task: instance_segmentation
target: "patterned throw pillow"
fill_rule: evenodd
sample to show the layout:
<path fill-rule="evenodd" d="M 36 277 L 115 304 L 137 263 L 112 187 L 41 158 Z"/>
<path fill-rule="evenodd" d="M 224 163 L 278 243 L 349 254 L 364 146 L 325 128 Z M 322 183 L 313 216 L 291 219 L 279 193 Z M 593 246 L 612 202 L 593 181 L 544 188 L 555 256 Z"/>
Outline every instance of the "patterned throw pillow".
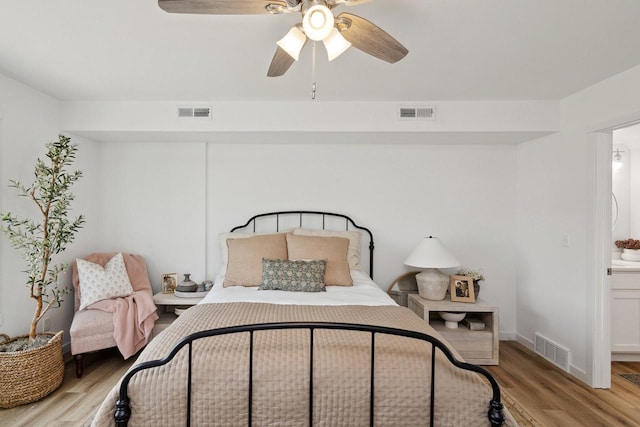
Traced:
<path fill-rule="evenodd" d="M 294 261 L 279 259 L 262 259 L 262 283 L 259 288 L 265 290 L 278 290 L 304 292 L 322 292 L 326 291 L 324 282 L 324 278 L 326 266 L 326 260 Z"/>
<path fill-rule="evenodd" d="M 80 295 L 81 299 L 79 311 L 94 303 L 101 300 L 127 296 L 133 294 L 133 289 L 128 276 L 122 253 L 118 253 L 102 267 L 100 264 L 96 264 L 82 259 L 76 259 L 77 267 L 79 278 Z"/>

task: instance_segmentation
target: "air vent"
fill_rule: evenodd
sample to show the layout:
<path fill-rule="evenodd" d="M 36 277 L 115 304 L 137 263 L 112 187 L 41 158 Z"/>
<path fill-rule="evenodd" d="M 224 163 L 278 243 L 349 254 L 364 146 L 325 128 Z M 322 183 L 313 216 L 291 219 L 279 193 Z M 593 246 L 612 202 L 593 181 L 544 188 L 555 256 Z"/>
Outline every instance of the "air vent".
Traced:
<path fill-rule="evenodd" d="M 178 117 L 183 118 L 211 118 L 211 107 L 178 107 Z"/>
<path fill-rule="evenodd" d="M 537 333 L 535 335 L 535 352 L 567 372 L 569 371 L 569 350 L 557 344 L 541 335 Z"/>
<path fill-rule="evenodd" d="M 417 107 L 400 107 L 399 109 L 398 116 L 399 120 L 435 120 L 435 108 L 425 106 Z"/>

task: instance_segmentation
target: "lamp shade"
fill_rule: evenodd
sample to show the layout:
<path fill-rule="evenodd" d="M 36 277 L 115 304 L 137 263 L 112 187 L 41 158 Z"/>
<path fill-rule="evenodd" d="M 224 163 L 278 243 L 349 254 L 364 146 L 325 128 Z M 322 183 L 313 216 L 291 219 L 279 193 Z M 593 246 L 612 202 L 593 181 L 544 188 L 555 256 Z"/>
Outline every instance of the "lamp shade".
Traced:
<path fill-rule="evenodd" d="M 298 60 L 300 52 L 306 42 L 306 35 L 295 26 L 290 29 L 290 30 L 282 39 L 277 42 L 277 45 L 290 55 L 293 59 Z"/>
<path fill-rule="evenodd" d="M 334 27 L 334 23 L 335 21 L 332 13 L 329 8 L 323 5 L 314 5 L 306 11 L 303 17 L 303 28 L 306 35 L 309 38 L 316 41 L 320 41 L 326 38 L 331 32 Z"/>
<path fill-rule="evenodd" d="M 461 265 L 459 261 L 447 247 L 436 237 L 429 236 L 422 239 L 418 246 L 416 247 L 405 261 L 406 265 L 419 268 L 446 268 L 457 267 Z"/>
<path fill-rule="evenodd" d="M 323 40 L 328 56 L 328 60 L 331 61 L 339 56 L 347 50 L 352 44 L 346 40 L 335 27 L 334 27 L 331 33 Z"/>

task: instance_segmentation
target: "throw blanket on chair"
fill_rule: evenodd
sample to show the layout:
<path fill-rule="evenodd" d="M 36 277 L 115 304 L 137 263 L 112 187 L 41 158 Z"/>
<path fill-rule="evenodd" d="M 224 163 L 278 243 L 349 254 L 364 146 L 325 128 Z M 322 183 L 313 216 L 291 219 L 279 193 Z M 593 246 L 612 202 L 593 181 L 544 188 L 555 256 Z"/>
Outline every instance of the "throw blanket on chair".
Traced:
<path fill-rule="evenodd" d="M 95 309 L 113 313 L 114 331 L 114 339 L 119 350 L 125 359 L 127 359 L 136 353 L 146 345 L 150 337 L 155 321 L 158 317 L 152 295 L 148 292 L 138 290 L 126 297 L 99 301 L 89 306 L 88 309 Z"/>

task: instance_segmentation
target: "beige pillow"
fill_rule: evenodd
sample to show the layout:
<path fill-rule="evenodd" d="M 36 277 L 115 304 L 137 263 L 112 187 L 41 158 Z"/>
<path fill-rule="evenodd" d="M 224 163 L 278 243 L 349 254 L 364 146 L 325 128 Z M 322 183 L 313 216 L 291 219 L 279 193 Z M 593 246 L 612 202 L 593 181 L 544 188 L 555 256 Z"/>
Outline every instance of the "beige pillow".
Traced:
<path fill-rule="evenodd" d="M 362 269 L 359 263 L 360 253 L 361 231 L 346 231 L 324 230 L 316 230 L 300 228 L 296 228 L 292 233 L 296 235 L 314 236 L 333 237 L 341 237 L 349 239 L 349 243 L 347 259 L 349 264 L 350 269 L 361 271 Z"/>
<path fill-rule="evenodd" d="M 287 259 L 287 247 L 286 234 L 280 234 L 258 235 L 246 238 L 227 238 L 226 243 L 228 247 L 228 260 L 225 278 L 223 284 L 225 287 L 230 286 L 259 286 L 262 282 L 262 259 Z"/>
<path fill-rule="evenodd" d="M 288 234 L 286 236 L 288 255 L 289 260 L 327 260 L 325 275 L 325 285 L 350 286 L 353 284 L 350 273 L 347 257 L 349 242 L 348 238 L 338 237 L 304 236 Z"/>
<path fill-rule="evenodd" d="M 221 250 L 221 257 L 222 263 L 221 267 L 220 272 L 225 273 L 227 269 L 228 257 L 228 252 L 227 239 L 249 238 L 260 235 L 285 234 L 291 230 L 283 230 L 279 232 L 257 233 L 228 232 L 220 233 L 218 237 L 219 239 Z"/>

